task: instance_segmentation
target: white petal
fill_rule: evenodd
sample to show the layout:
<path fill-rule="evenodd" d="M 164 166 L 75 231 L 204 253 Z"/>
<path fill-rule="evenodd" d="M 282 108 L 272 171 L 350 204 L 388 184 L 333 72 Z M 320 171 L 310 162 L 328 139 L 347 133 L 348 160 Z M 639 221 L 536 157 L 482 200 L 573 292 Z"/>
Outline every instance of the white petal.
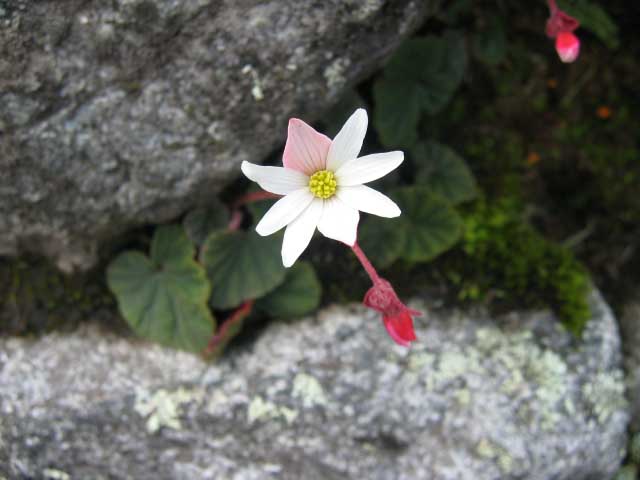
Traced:
<path fill-rule="evenodd" d="M 362 147 L 367 128 L 368 120 L 366 111 L 360 108 L 355 111 L 347 121 L 334 139 L 330 147 L 327 158 L 327 169 L 334 172 L 344 163 L 357 157 Z"/>
<path fill-rule="evenodd" d="M 393 201 L 383 194 L 371 188 L 364 185 L 356 185 L 358 186 L 339 187 L 336 193 L 338 198 L 348 205 L 360 211 L 384 217 L 391 218 L 399 216 L 401 213 L 400 208 Z"/>
<path fill-rule="evenodd" d="M 277 201 L 266 213 L 256 227 L 256 232 L 263 236 L 271 235 L 293 221 L 307 208 L 314 198 L 314 196 L 306 186 L 289 194 Z"/>
<path fill-rule="evenodd" d="M 363 184 L 380 178 L 387 174 L 399 166 L 402 162 L 404 158 L 404 154 L 400 151 L 389 152 L 367 155 L 350 161 L 341 166 L 335 173 L 337 180 L 339 186 L 350 186 Z"/>
<path fill-rule="evenodd" d="M 310 205 L 291 223 L 287 227 L 285 231 L 281 253 L 284 266 L 288 268 L 292 266 L 308 245 L 312 237 L 319 220 L 322 215 L 324 202 L 318 198 L 314 198 Z"/>
<path fill-rule="evenodd" d="M 318 230 L 325 236 L 332 239 L 340 241 L 352 247 L 357 239 L 357 227 L 359 219 L 359 213 L 357 209 L 349 206 L 335 196 L 329 199 L 324 201 L 324 208 L 318 226 Z"/>
<path fill-rule="evenodd" d="M 305 175 L 298 171 L 282 167 L 262 166 L 243 161 L 241 165 L 242 172 L 251 180 L 258 183 L 263 189 L 269 192 L 281 195 L 286 195 L 307 185 L 310 179 Z"/>

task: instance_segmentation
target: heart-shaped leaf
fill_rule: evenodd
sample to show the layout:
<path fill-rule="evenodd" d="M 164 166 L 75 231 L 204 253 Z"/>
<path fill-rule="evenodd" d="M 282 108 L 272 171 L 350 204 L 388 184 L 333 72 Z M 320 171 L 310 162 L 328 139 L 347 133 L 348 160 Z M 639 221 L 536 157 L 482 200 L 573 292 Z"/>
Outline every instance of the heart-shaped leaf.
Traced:
<path fill-rule="evenodd" d="M 496 15 L 489 18 L 489 23 L 486 28 L 476 33 L 473 40 L 473 51 L 476 58 L 481 61 L 489 65 L 496 65 L 502 61 L 505 57 L 507 49 L 507 39 L 504 25 L 500 17 Z"/>
<path fill-rule="evenodd" d="M 406 239 L 401 257 L 411 262 L 429 261 L 454 245 L 461 235 L 463 224 L 461 218 L 449 202 L 423 187 L 405 187 L 396 190 L 393 195 L 402 211 L 402 219 L 406 233 Z"/>
<path fill-rule="evenodd" d="M 370 257 L 376 267 L 383 269 L 388 267 L 401 256 L 406 242 L 406 233 L 405 223 L 401 217 L 392 219 L 376 217 L 372 217 L 366 219 L 360 228 L 358 239 L 358 243 L 367 256 Z"/>
<path fill-rule="evenodd" d="M 284 282 L 264 297 L 257 302 L 257 307 L 266 312 L 273 317 L 283 319 L 300 317 L 316 309 L 319 305 L 322 292 L 322 287 L 311 264 L 303 261 L 298 261 L 295 265 L 288 270 Z"/>
<path fill-rule="evenodd" d="M 215 322 L 207 306 L 210 290 L 210 286 L 203 268 L 193 260 L 194 248 L 181 227 L 176 225 L 157 227 L 152 240 L 151 259 L 139 251 L 128 251 L 121 254 L 107 268 L 107 280 L 109 287 L 117 298 L 120 311 L 125 319 L 138 335 L 162 344 L 200 353 L 205 347 L 214 330 Z"/>
<path fill-rule="evenodd" d="M 279 285 L 284 281 L 286 271 L 282 264 L 280 249 L 282 240 L 280 235 L 262 237 L 254 232 L 235 231 L 231 232 L 216 232 L 210 235 L 203 246 L 201 254 L 201 259 L 213 287 L 210 303 L 214 308 L 225 309 L 239 305 L 242 301 L 261 297 Z"/>
<path fill-rule="evenodd" d="M 375 104 L 374 123 L 383 144 L 388 147 L 409 146 L 416 138 L 417 126 L 421 112 L 434 115 L 444 108 L 462 80 L 467 61 L 467 55 L 463 35 L 449 30 L 442 37 L 430 36 L 410 40 L 404 43 L 392 58 L 383 73 L 383 77 L 376 82 L 373 89 Z"/>
<path fill-rule="evenodd" d="M 229 215 L 227 207 L 218 200 L 213 200 L 207 207 L 203 207 L 193 210 L 187 214 L 183 221 L 183 226 L 188 236 L 196 245 L 201 246 L 207 238 L 209 234 L 217 230 L 221 230 L 226 228 L 229 222 Z"/>
<path fill-rule="evenodd" d="M 411 146 L 417 139 L 417 129 L 421 111 L 420 98 L 421 94 L 420 87 L 416 84 L 410 84 L 401 79 L 383 78 L 374 83 L 373 90 L 375 102 L 374 123 L 383 145 L 392 148 L 400 146 Z"/>
<path fill-rule="evenodd" d="M 416 184 L 424 187 L 448 200 L 454 205 L 474 198 L 477 193 L 477 186 L 473 175 L 463 159 L 451 148 L 433 141 L 419 143 L 410 151 L 417 167 Z"/>

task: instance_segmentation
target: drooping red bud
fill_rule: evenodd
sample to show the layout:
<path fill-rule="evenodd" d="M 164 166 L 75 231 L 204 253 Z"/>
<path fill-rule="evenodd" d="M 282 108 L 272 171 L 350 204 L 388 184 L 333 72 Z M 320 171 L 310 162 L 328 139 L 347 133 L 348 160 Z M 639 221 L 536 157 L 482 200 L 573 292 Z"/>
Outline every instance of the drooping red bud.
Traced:
<path fill-rule="evenodd" d="M 562 62 L 569 63 L 576 60 L 580 51 L 580 41 L 573 33 L 580 25 L 578 20 L 558 8 L 555 0 L 548 0 L 550 15 L 546 23 L 546 35 L 551 38 L 555 38 L 555 44 L 556 50 Z"/>
<path fill-rule="evenodd" d="M 390 283 L 386 280 L 382 278 L 378 278 L 367 292 L 363 301 L 364 305 L 377 311 L 382 313 L 384 325 L 392 339 L 401 346 L 409 346 L 411 342 L 417 339 L 415 333 L 413 323 L 413 317 L 422 316 L 421 312 L 409 308 L 401 302 Z"/>

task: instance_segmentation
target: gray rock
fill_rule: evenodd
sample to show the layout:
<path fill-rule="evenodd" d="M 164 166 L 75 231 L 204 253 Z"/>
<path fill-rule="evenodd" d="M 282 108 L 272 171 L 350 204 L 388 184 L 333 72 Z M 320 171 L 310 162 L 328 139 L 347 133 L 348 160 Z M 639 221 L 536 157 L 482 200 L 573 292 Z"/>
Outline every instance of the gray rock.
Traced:
<path fill-rule="evenodd" d="M 501 479 L 570 480 L 611 478 L 624 455 L 627 424 L 618 338 L 614 316 L 598 294 L 592 297 L 593 316 L 580 343 L 565 333 L 548 313 L 520 313 L 496 320 L 481 311 L 434 311 L 418 325 L 419 342 L 410 351 L 394 345 L 386 335 L 377 314 L 359 307 L 326 309 L 315 318 L 293 324 L 273 324 L 255 344 L 211 366 L 191 355 L 109 335 L 89 326 L 71 335 L 53 334 L 38 340 L 6 339 L 0 343 L 0 465 L 6 465 L 8 478 L 254 479 Z"/>
<path fill-rule="evenodd" d="M 203 0 L 82 0 L 0 1 L 0 246 L 0 254 L 14 254 L 19 249 L 36 251 L 52 257 L 65 271 L 92 265 L 99 245 L 131 226 L 170 220 L 195 203 L 203 202 L 237 174 L 241 160 L 260 161 L 285 139 L 288 118 L 295 115 L 312 121 L 335 101 L 344 88 L 372 71 L 422 19 L 434 2 L 425 0 L 249 0 L 235 1 Z"/>
<path fill-rule="evenodd" d="M 640 290 L 636 290 L 635 298 L 627 303 L 623 308 L 620 318 L 620 328 L 623 341 L 622 343 L 624 356 L 624 367 L 626 372 L 627 394 L 630 403 L 631 415 L 631 420 L 630 425 L 632 432 L 636 433 L 640 432 L 640 320 Z"/>

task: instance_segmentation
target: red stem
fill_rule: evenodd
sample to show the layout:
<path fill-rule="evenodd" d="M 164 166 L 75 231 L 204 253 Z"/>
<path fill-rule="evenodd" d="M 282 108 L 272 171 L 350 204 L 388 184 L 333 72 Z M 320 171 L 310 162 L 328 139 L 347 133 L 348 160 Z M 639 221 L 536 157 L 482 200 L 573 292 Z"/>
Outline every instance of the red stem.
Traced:
<path fill-rule="evenodd" d="M 204 355 L 206 356 L 212 353 L 215 348 L 223 341 L 230 327 L 235 323 L 247 316 L 253 308 L 254 300 L 251 299 L 246 301 L 229 316 L 220 327 L 217 332 L 213 335 L 204 351 Z"/>
<path fill-rule="evenodd" d="M 278 199 L 282 196 L 270 192 L 264 191 L 257 191 L 248 193 L 238 198 L 233 204 L 232 208 L 237 208 L 243 205 L 254 202 L 259 201 L 273 199 Z"/>
<path fill-rule="evenodd" d="M 369 276 L 371 280 L 374 285 L 380 281 L 380 277 L 375 269 L 360 247 L 357 242 L 351 247 L 354 253 L 358 259 Z"/>
<path fill-rule="evenodd" d="M 558 11 L 558 7 L 556 3 L 556 0 L 548 0 L 548 5 L 551 12 L 553 14 Z"/>
<path fill-rule="evenodd" d="M 231 218 L 227 227 L 228 231 L 234 231 L 238 230 L 241 225 L 243 218 L 243 213 L 239 210 L 233 210 L 231 214 Z"/>

